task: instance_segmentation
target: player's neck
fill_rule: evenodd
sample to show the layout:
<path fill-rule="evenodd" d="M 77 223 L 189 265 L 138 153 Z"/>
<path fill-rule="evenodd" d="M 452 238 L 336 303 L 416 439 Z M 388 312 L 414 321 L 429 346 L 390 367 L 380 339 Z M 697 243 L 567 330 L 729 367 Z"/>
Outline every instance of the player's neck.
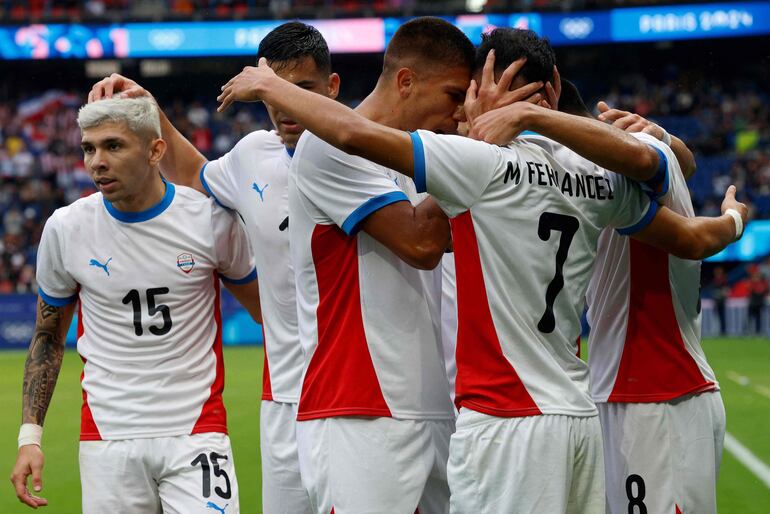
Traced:
<path fill-rule="evenodd" d="M 159 175 L 156 175 L 149 183 L 146 187 L 134 195 L 127 197 L 122 200 L 112 203 L 113 207 L 119 211 L 124 212 L 141 212 L 149 209 L 161 202 L 165 194 L 166 188 L 166 184 Z"/>
<path fill-rule="evenodd" d="M 359 114 L 372 121 L 393 128 L 400 129 L 399 118 L 397 113 L 393 108 L 394 103 L 388 97 L 387 93 L 377 88 L 364 99 L 355 110 Z"/>

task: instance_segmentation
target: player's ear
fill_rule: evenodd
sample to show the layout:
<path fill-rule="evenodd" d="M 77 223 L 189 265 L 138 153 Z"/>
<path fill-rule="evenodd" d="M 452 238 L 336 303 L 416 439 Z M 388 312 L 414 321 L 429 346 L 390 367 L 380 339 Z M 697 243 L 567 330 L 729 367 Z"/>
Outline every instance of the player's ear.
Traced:
<path fill-rule="evenodd" d="M 408 68 L 400 68 L 396 75 L 396 84 L 399 92 L 399 96 L 403 99 L 408 98 L 411 94 L 414 87 L 416 76 L 412 70 Z"/>
<path fill-rule="evenodd" d="M 153 166 L 159 165 L 159 164 L 163 157 L 167 148 L 167 144 L 163 139 L 159 138 L 155 138 L 150 142 L 148 156 L 150 165 Z"/>
<path fill-rule="evenodd" d="M 340 81 L 340 76 L 336 73 L 331 73 L 328 78 L 328 97 L 332 99 L 336 99 L 339 93 Z"/>

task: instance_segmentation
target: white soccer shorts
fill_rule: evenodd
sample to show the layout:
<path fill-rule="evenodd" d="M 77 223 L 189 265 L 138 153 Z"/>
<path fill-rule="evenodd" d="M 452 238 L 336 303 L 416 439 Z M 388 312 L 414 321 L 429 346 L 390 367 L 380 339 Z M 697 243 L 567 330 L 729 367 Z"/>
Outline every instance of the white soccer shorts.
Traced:
<path fill-rule="evenodd" d="M 725 411 L 719 391 L 703 393 L 664 403 L 602 403 L 598 405 L 603 434 L 605 453 L 607 514 L 645 513 L 654 514 L 716 514 L 716 485 L 721 459 L 725 430 Z"/>
<path fill-rule="evenodd" d="M 454 428 L 454 420 L 404 420 L 389 418 L 336 417 L 297 422 L 297 432 L 302 479 L 309 493 L 314 513 L 322 514 L 355 514 L 414 514 L 419 507 L 419 514 L 446 514 L 449 510 L 449 492 L 446 479 L 446 467 L 449 439 Z"/>
<path fill-rule="evenodd" d="M 311 514 L 312 510 L 308 494 L 301 481 L 296 434 L 296 426 L 297 404 L 262 400 L 260 412 L 260 440 L 262 471 L 262 492 L 263 514 Z"/>
<path fill-rule="evenodd" d="M 182 436 L 106 441 L 81 441 L 79 454 L 82 494 L 83 514 L 93 514 L 234 514 L 239 514 L 238 487 L 230 442 L 227 435 L 218 432 Z"/>
<path fill-rule="evenodd" d="M 496 417 L 461 408 L 457 423 L 457 432 L 451 437 L 448 476 L 451 493 L 451 514 L 533 514 L 537 513 L 558 514 L 604 514 L 604 478 L 601 433 L 598 417 L 577 417 L 562 415 L 544 415 L 508 418 Z"/>

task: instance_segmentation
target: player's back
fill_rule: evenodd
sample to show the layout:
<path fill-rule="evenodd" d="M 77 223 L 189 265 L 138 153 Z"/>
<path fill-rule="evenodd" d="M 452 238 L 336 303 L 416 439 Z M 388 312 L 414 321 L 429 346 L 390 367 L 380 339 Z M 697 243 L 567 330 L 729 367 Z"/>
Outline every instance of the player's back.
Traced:
<path fill-rule="evenodd" d="M 247 241 L 233 216 L 196 191 L 168 183 L 162 201 L 150 209 L 136 213 L 118 211 L 98 193 L 56 211 L 46 225 L 38 266 L 38 279 L 43 297 L 65 298 L 75 291 L 80 303 L 78 326 L 78 350 L 84 361 L 82 439 L 116 439 L 176 435 L 210 431 L 226 432 L 226 418 L 221 396 L 224 383 L 217 271 L 242 280 L 252 268 Z"/>
<path fill-rule="evenodd" d="M 368 215 L 385 205 L 398 201 L 419 202 L 419 197 L 411 180 L 393 171 L 335 149 L 312 134 L 305 133 L 299 141 L 290 172 L 289 197 L 291 252 L 296 275 L 300 338 L 306 353 L 306 366 L 299 408 L 299 420 L 338 416 L 382 416 L 403 419 L 450 419 L 453 415 L 439 334 L 435 272 L 412 268 L 385 246 L 359 228 Z"/>
<path fill-rule="evenodd" d="M 604 231 L 600 238 L 597 265 L 587 293 L 589 323 L 591 327 L 589 360 L 592 394 L 596 402 L 658 402 L 671 400 L 687 394 L 717 389 L 716 379 L 701 348 L 700 262 L 681 259 L 637 241 L 619 235 L 611 231 Z M 639 138 L 654 146 L 666 155 L 668 164 L 668 179 L 658 200 L 663 205 L 683 216 L 692 217 L 694 212 L 686 182 L 673 152 L 665 145 L 645 134 L 635 134 Z"/>
<path fill-rule="evenodd" d="M 588 368 L 576 355 L 584 297 L 594 262 L 599 235 L 605 226 L 632 232 L 644 226 L 654 217 L 655 208 L 633 182 L 586 162 L 580 166 L 565 166 L 555 157 L 531 142 L 517 141 L 502 149 L 476 142 L 417 131 L 422 140 L 427 189 L 450 215 L 457 273 L 458 316 L 456 393 L 458 405 L 496 416 L 523 416 L 542 413 L 587 416 L 597 413 L 588 393 Z"/>
<path fill-rule="evenodd" d="M 240 140 L 231 151 L 218 159 L 207 163 L 201 173 L 201 180 L 206 190 L 218 203 L 238 212 L 244 221 L 253 251 L 256 266 L 260 273 L 260 302 L 263 321 L 265 356 L 262 399 L 294 403 L 298 402 L 303 364 L 303 357 L 298 335 L 295 276 L 290 260 L 289 240 L 288 179 L 291 156 L 276 132 L 260 130 L 251 133 Z"/>

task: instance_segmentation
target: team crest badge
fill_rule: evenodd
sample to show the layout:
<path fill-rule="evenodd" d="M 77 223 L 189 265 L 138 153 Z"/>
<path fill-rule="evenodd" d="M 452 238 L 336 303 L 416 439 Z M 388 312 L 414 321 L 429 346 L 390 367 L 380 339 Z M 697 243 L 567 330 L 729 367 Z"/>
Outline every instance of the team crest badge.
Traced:
<path fill-rule="evenodd" d="M 177 267 L 186 274 L 191 272 L 194 267 L 195 263 L 193 256 L 189 253 L 183 253 L 177 256 Z"/>

